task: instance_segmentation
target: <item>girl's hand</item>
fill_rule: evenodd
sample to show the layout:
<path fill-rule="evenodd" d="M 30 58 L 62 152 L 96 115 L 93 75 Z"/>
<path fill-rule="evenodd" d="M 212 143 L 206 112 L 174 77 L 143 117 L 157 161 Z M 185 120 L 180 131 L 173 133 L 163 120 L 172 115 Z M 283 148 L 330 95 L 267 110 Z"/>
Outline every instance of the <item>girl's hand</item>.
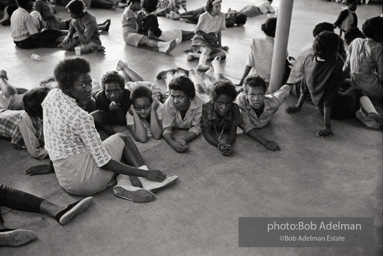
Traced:
<path fill-rule="evenodd" d="M 231 155 L 233 151 L 230 144 L 226 143 L 221 143 L 218 145 L 218 149 L 221 151 L 222 155 L 227 156 Z"/>
<path fill-rule="evenodd" d="M 109 108 L 111 111 L 116 110 L 120 108 L 120 104 L 113 101 L 112 101 L 109 106 Z"/>
<path fill-rule="evenodd" d="M 158 98 L 156 96 L 152 96 L 153 101 L 151 106 L 153 111 L 154 111 L 158 108 L 160 104 Z"/>
<path fill-rule="evenodd" d="M 166 177 L 166 174 L 162 172 L 159 170 L 150 170 L 146 172 L 145 178 L 152 181 L 162 182 Z"/>
<path fill-rule="evenodd" d="M 229 49 L 229 47 L 227 46 L 222 46 L 222 48 L 224 51 L 228 51 Z"/>
<path fill-rule="evenodd" d="M 290 106 L 286 109 L 286 113 L 291 114 L 293 114 L 300 111 L 302 109 L 296 106 Z"/>

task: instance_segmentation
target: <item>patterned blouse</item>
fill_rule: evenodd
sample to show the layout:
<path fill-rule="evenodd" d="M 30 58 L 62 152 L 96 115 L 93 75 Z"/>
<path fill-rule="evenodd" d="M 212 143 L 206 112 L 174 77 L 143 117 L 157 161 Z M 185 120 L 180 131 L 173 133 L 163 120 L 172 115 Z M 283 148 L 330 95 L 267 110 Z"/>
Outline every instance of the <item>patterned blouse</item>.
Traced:
<path fill-rule="evenodd" d="M 64 94 L 60 89 L 52 89 L 47 96 L 42 104 L 43 108 L 43 124 L 45 143 L 45 147 L 49 153 L 50 158 L 54 162 L 61 159 L 65 159 L 71 156 L 89 151 L 98 167 L 102 167 L 110 161 L 111 157 L 103 145 L 99 135 L 95 127 L 93 117 L 84 110 L 78 106 L 74 99 Z"/>

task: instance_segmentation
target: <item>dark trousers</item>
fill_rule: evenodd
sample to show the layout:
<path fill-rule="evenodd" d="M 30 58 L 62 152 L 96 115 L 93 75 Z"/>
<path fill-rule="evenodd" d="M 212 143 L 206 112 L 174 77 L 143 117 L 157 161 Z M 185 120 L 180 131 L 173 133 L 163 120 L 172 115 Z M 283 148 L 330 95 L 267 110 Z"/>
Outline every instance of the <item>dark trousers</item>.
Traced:
<path fill-rule="evenodd" d="M 335 103 L 331 110 L 331 117 L 332 119 L 341 120 L 355 117 L 355 115 L 356 111 L 360 108 L 360 104 L 359 100 L 361 96 L 363 96 L 358 89 L 354 88 L 350 88 L 345 92 L 338 92 L 337 96 L 336 97 Z M 323 116 L 324 113 L 323 110 L 323 106 L 319 107 L 318 108 Z"/>
<path fill-rule="evenodd" d="M 40 213 L 40 206 L 44 199 L 38 197 L 28 193 L 11 188 L 1 184 L 0 187 L 0 207 L 5 206 L 12 209 L 21 211 L 28 212 Z M 0 212 L 0 223 L 5 223 L 1 215 L 1 210 Z"/>
<path fill-rule="evenodd" d="M 49 48 L 56 48 L 58 44 L 56 41 L 58 38 L 62 36 L 62 32 L 59 30 L 55 30 L 51 29 L 49 30 L 45 30 L 39 34 L 37 38 L 33 39 L 32 37 L 28 37 L 28 38 L 22 41 L 18 41 L 18 42 L 14 41 L 17 47 L 24 49 L 30 49 L 42 47 Z"/>

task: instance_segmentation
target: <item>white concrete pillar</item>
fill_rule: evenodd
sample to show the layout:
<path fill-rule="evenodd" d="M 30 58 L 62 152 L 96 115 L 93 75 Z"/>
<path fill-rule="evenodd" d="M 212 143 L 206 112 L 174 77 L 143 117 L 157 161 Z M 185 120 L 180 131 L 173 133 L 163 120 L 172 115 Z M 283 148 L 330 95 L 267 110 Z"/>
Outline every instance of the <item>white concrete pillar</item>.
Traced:
<path fill-rule="evenodd" d="M 273 52 L 273 57 L 272 61 L 271 74 L 269 86 L 269 92 L 274 92 L 278 90 L 282 85 L 282 83 L 285 67 L 286 58 L 289 35 L 291 20 L 293 5 L 294 0 L 280 0 L 279 3 L 275 41 Z"/>

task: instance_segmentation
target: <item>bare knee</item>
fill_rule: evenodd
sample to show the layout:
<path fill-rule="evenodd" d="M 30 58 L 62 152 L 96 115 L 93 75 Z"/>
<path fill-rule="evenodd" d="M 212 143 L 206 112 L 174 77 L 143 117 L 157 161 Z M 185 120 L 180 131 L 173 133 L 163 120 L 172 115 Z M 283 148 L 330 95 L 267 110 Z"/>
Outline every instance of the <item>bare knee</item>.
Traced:
<path fill-rule="evenodd" d="M 129 138 L 128 136 L 122 133 L 116 133 L 116 135 L 120 137 L 124 142 L 125 144 Z"/>
<path fill-rule="evenodd" d="M 223 51 L 218 51 L 218 52 L 211 54 L 211 59 L 214 59 L 216 57 L 220 57 L 221 59 L 222 60 L 226 58 L 226 53 Z"/>
<path fill-rule="evenodd" d="M 202 50 L 202 54 L 205 55 L 209 56 L 211 53 L 212 52 L 211 49 L 210 49 L 206 47 L 205 46 Z"/>
<path fill-rule="evenodd" d="M 138 45 L 147 45 L 149 40 L 145 35 L 144 37 L 141 37 L 143 38 L 139 41 Z"/>

